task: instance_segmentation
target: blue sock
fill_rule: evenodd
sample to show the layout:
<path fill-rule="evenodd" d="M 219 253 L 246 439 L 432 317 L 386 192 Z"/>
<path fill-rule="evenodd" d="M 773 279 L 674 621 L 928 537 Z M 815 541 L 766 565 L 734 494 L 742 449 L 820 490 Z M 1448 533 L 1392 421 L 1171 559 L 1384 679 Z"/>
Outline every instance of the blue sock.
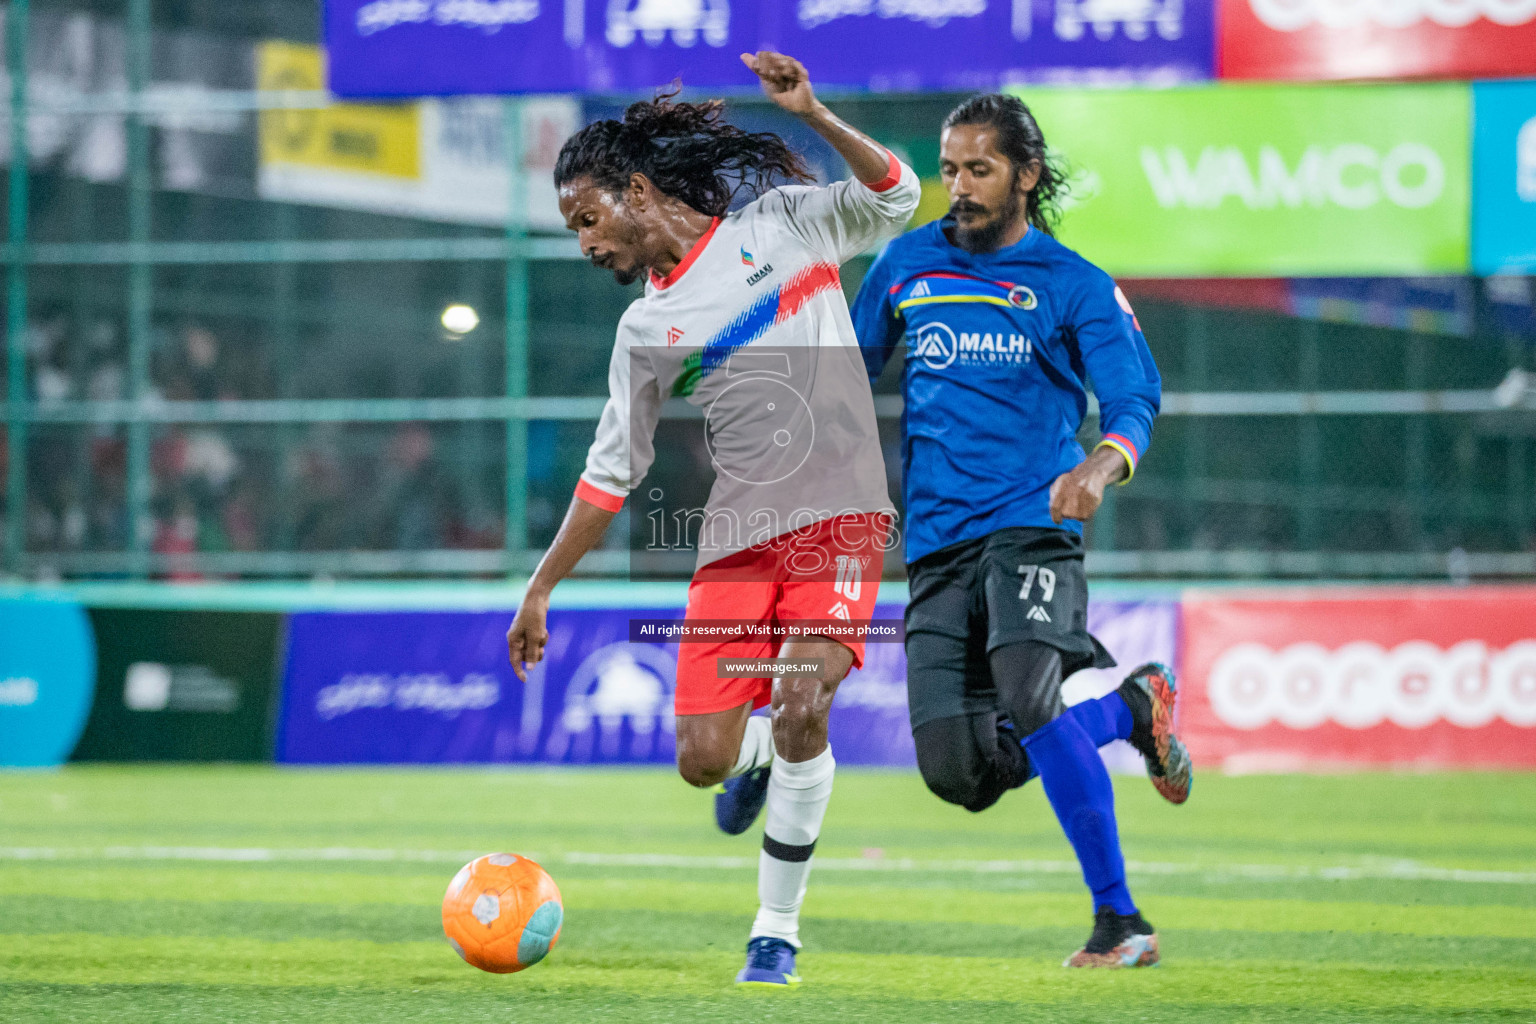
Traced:
<path fill-rule="evenodd" d="M 1083 702 L 1066 709 L 1062 714 L 1074 717 L 1093 743 L 1101 747 L 1115 740 L 1129 739 L 1135 721 L 1130 709 L 1119 692 L 1112 692 L 1104 697 Z M 1027 758 L 1026 784 L 1040 775 L 1032 758 Z"/>
<path fill-rule="evenodd" d="M 1123 916 L 1138 912 L 1125 881 L 1124 861 L 1118 838 L 1112 783 L 1098 752 L 1093 734 L 1083 727 L 1074 711 L 1083 706 L 1079 704 L 1023 741 L 1033 767 L 1040 775 L 1047 797 L 1079 861 L 1085 880 L 1093 895 L 1095 909 L 1107 905 Z"/>
<path fill-rule="evenodd" d="M 1134 723 L 1132 712 L 1124 699 L 1118 691 L 1113 691 L 1106 696 L 1082 702 L 1063 711 L 1063 717 L 1072 716 L 1097 748 L 1118 739 L 1129 739 Z"/>

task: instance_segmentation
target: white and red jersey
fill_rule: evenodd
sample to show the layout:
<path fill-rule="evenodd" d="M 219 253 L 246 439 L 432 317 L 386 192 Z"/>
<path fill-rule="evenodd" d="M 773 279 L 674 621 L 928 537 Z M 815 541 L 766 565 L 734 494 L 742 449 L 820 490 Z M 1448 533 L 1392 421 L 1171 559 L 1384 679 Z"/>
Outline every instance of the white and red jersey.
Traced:
<path fill-rule="evenodd" d="M 899 232 L 917 207 L 921 187 L 913 170 L 893 157 L 887 179 L 869 186 L 851 178 L 827 187 L 782 187 L 717 220 L 667 278 L 654 276 L 620 319 L 609 374 L 610 394 L 577 489 L 578 497 L 614 512 L 642 481 L 654 460 L 653 435 L 663 403 L 675 395 L 704 410 L 704 436 L 716 473 L 699 536 L 700 565 L 826 518 L 844 514 L 892 511 L 868 378 L 839 278 L 838 265 Z"/>

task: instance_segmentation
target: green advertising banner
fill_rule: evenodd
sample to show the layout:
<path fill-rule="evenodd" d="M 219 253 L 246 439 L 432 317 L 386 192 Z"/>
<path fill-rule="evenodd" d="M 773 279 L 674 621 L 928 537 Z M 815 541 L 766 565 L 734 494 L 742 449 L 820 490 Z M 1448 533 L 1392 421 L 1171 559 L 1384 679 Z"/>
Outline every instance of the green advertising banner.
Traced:
<path fill-rule="evenodd" d="M 1060 228 L 1062 240 L 1112 273 L 1127 276 L 1348 276 L 1462 274 L 1469 268 L 1470 88 L 1462 83 L 1379 86 L 1228 85 L 1155 91 L 1014 90 L 1033 108 L 1050 148 L 1068 160 L 1075 190 Z"/>
<path fill-rule="evenodd" d="M 91 608 L 89 614 L 96 638 L 97 680 L 95 700 L 72 759 L 79 761 L 263 761 L 273 757 L 277 657 L 283 617 L 275 613 L 166 609 Z"/>

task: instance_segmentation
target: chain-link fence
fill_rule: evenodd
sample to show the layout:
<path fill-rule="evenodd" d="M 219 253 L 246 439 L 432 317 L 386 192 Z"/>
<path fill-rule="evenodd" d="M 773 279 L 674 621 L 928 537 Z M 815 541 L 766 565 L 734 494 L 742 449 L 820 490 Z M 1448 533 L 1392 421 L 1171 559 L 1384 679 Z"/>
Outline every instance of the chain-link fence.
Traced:
<path fill-rule="evenodd" d="M 548 181 L 553 155 L 570 127 L 612 105 L 572 99 L 444 101 L 366 111 L 331 105 L 319 86 L 311 6 L 127 2 L 69 3 L 12 2 L 6 16 L 6 393 L 4 408 L 4 572 L 25 577 L 210 577 L 525 573 L 554 534 L 601 410 L 614 324 L 634 294 L 585 266 L 554 215 Z M 1532 370 L 1536 314 L 1530 278 L 1401 282 L 1125 282 L 1165 379 L 1164 413 L 1132 486 L 1113 493 L 1089 531 L 1092 570 L 1131 577 L 1463 577 L 1536 573 L 1536 405 L 1519 372 Z M 844 114 L 897 146 L 930 178 L 938 123 L 955 96 L 847 98 Z M 686 408 L 665 424 L 677 488 L 708 488 L 709 455 Z M 876 385 L 892 495 L 900 497 L 897 370 Z M 586 570 L 622 573 L 639 526 L 620 521 Z M 868 259 L 844 269 L 844 287 L 855 289 Z M 747 100 L 741 116 L 765 116 Z"/>

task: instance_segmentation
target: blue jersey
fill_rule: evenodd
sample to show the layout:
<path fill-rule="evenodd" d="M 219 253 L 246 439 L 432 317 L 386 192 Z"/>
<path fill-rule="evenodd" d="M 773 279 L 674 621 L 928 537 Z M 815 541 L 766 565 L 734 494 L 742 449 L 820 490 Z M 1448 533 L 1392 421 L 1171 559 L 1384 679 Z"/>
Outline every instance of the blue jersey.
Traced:
<path fill-rule="evenodd" d="M 937 221 L 892 240 L 871 268 L 852 307 L 853 320 L 872 380 L 880 374 L 899 340 L 908 347 L 903 376 L 903 484 L 906 510 L 905 555 L 909 563 L 945 546 L 985 536 L 1004 527 L 1055 527 L 1049 513 L 1050 483 L 1086 458 L 1076 436 L 1087 411 L 1086 383 L 1091 380 L 1100 405 L 1101 442 L 1122 452 L 1132 473 L 1147 445 L 1161 396 L 1161 381 L 1132 308 L 1111 277 L 1042 231 L 1032 228 L 1020 242 L 992 253 L 972 254 L 950 243 Z M 1081 524 L 1069 520 L 1060 527 L 1081 532 Z"/>

